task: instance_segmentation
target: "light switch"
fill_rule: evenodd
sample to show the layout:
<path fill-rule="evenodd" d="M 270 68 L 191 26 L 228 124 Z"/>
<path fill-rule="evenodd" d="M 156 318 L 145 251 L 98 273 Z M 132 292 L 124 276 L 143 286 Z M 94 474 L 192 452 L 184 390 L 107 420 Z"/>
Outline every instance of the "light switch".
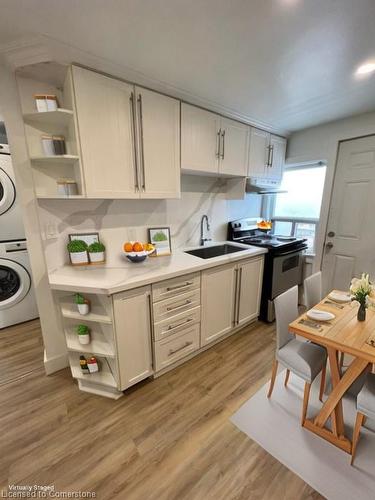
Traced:
<path fill-rule="evenodd" d="M 57 239 L 58 237 L 58 231 L 56 222 L 50 221 L 45 224 L 45 229 L 44 231 L 46 240 Z"/>

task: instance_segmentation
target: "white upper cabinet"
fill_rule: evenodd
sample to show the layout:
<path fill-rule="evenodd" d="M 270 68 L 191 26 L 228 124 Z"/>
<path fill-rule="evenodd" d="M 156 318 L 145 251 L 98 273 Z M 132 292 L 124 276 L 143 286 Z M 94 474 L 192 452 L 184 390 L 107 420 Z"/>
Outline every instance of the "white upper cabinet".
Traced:
<path fill-rule="evenodd" d="M 273 179 L 277 181 L 281 180 L 285 161 L 286 145 L 286 139 L 252 127 L 250 142 L 249 164 L 248 177 L 260 177 Z"/>
<path fill-rule="evenodd" d="M 184 103 L 182 103 L 181 108 L 181 168 L 199 173 L 202 172 L 214 174 L 218 174 L 219 148 L 220 118 L 218 115 Z"/>
<path fill-rule="evenodd" d="M 249 159 L 249 164 L 248 177 L 264 177 L 268 163 L 269 149 L 269 143 L 270 135 L 269 133 L 259 129 L 251 128 L 250 148 Z"/>
<path fill-rule="evenodd" d="M 140 193 L 142 198 L 175 198 L 180 196 L 180 104 L 178 100 L 147 90 L 136 87 L 139 147 L 140 179 Z"/>
<path fill-rule="evenodd" d="M 88 197 L 109 198 L 180 198 L 180 104 L 178 100 L 119 81 L 73 65 L 73 79 L 75 94 L 75 102 L 79 131 L 83 169 Z"/>
<path fill-rule="evenodd" d="M 131 98 L 133 91 L 132 86 L 117 80 L 74 66 L 72 70 L 74 86 L 76 109 L 81 148 L 81 157 L 85 180 L 87 196 L 92 197 L 134 198 L 140 196 L 135 192 L 136 172 L 132 133 L 132 121 Z"/>
<path fill-rule="evenodd" d="M 270 159 L 269 166 L 267 172 L 267 176 L 279 180 L 282 178 L 285 160 L 286 148 L 287 143 L 285 139 L 279 136 L 271 135 L 270 140 Z"/>
<path fill-rule="evenodd" d="M 220 144 L 221 148 L 221 157 L 219 165 L 219 173 L 236 176 L 246 176 L 248 168 L 249 141 L 250 131 L 250 127 L 236 121 L 222 117 L 221 122 L 221 140 Z"/>
<path fill-rule="evenodd" d="M 183 103 L 181 109 L 181 166 L 183 170 L 191 172 L 244 177 L 247 175 L 249 140 L 250 127 L 233 120 L 221 117 L 214 113 Z"/>

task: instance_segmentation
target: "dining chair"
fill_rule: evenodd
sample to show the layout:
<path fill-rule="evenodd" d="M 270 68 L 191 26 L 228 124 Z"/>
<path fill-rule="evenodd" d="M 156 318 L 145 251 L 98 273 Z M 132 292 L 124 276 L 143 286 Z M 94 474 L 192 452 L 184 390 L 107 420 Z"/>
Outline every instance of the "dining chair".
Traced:
<path fill-rule="evenodd" d="M 365 421 L 366 417 L 371 419 L 375 419 L 375 374 L 371 373 L 367 373 L 366 380 L 364 385 L 357 397 L 357 415 L 354 429 L 353 434 L 352 444 L 352 448 L 351 465 L 353 465 L 354 461 L 361 428 Z"/>
<path fill-rule="evenodd" d="M 323 272 L 319 271 L 308 277 L 304 281 L 304 295 L 305 303 L 307 310 L 311 309 L 321 301 L 323 297 L 322 286 L 322 273 Z M 340 369 L 342 369 L 344 362 L 344 353 L 341 351 L 339 363 Z"/>
<path fill-rule="evenodd" d="M 318 374 L 322 371 L 319 399 L 322 400 L 325 383 L 327 353 L 325 349 L 315 344 L 298 340 L 294 335 L 289 332 L 289 324 L 298 317 L 298 286 L 294 286 L 274 299 L 276 318 L 276 353 L 272 368 L 272 373 L 269 390 L 267 397 L 270 398 L 272 394 L 277 373 L 278 365 L 280 363 L 287 369 L 284 384 L 286 388 L 291 371 L 305 381 L 304 393 L 301 424 L 304 425 L 306 417 L 311 385 Z"/>

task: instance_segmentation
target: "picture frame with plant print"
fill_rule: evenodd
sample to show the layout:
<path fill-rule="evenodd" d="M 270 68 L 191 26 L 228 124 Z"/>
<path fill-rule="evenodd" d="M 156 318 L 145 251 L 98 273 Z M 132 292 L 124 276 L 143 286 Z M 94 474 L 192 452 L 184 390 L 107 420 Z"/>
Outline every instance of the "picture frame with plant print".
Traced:
<path fill-rule="evenodd" d="M 152 255 L 159 256 L 163 256 L 172 254 L 171 248 L 170 231 L 170 227 L 164 227 L 160 228 L 148 228 L 149 241 L 155 248 L 155 253 Z"/>

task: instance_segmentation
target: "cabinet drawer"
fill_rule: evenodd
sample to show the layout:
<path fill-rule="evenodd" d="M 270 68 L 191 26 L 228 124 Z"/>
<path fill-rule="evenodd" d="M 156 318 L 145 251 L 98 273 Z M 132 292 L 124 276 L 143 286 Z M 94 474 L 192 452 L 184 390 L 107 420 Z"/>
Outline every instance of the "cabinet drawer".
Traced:
<path fill-rule="evenodd" d="M 177 296 L 195 289 L 200 288 L 200 273 L 194 273 L 196 274 L 186 275 L 182 276 L 168 280 L 163 281 L 159 283 L 152 285 L 152 292 L 153 302 L 159 301 L 176 296 Z"/>
<path fill-rule="evenodd" d="M 200 289 L 197 289 L 190 292 L 182 294 L 177 297 L 170 298 L 153 304 L 154 323 L 157 323 L 166 319 L 168 319 L 183 312 L 191 309 L 200 305 Z"/>
<path fill-rule="evenodd" d="M 154 337 L 155 341 L 159 341 L 165 338 L 170 336 L 179 334 L 182 330 L 195 324 L 200 322 L 200 305 L 198 307 L 176 315 L 171 318 L 154 324 Z"/>
<path fill-rule="evenodd" d="M 200 325 L 199 323 L 187 328 L 186 328 L 178 335 L 163 340 L 154 344 L 155 350 L 155 370 L 159 371 L 170 365 L 198 349 L 199 349 L 200 329 Z"/>

